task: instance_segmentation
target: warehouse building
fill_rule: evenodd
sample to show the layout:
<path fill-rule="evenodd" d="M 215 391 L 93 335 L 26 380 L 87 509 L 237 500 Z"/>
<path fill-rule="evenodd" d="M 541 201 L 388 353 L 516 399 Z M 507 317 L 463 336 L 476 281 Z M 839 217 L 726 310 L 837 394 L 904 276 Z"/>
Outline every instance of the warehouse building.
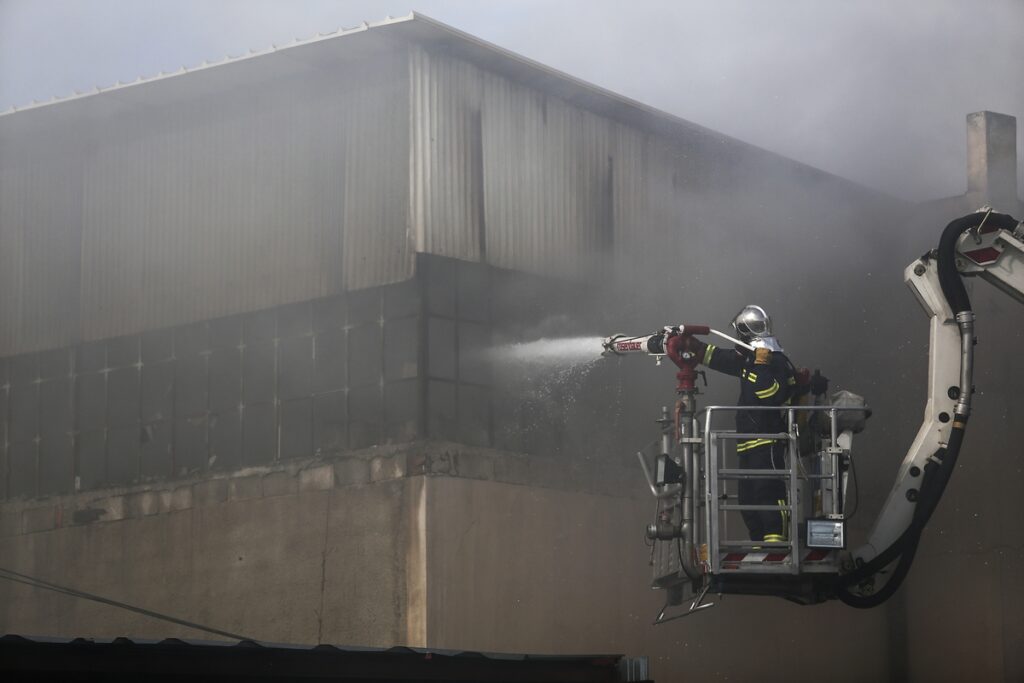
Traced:
<path fill-rule="evenodd" d="M 903 265 L 924 248 L 916 231 L 897 229 L 911 207 L 889 197 L 596 88 L 420 16 L 410 16 L 0 114 L 0 340 L 3 432 L 0 543 L 11 568 L 267 641 L 544 652 L 611 651 L 651 655 L 655 678 L 721 671 L 721 654 L 743 647 L 751 661 L 729 663 L 740 676 L 799 647 L 810 667 L 851 660 L 850 678 L 877 678 L 913 667 L 896 653 L 903 606 L 861 614 L 832 605 L 805 610 L 776 601 L 734 602 L 691 632 L 648 626 L 660 604 L 650 593 L 641 531 L 651 508 L 630 454 L 653 436 L 648 426 L 659 406 L 672 400 L 670 377 L 655 367 L 566 362 L 578 371 L 556 381 L 523 371 L 514 342 L 662 325 L 669 314 L 722 325 L 753 296 L 785 319 L 787 349 L 863 393 L 886 422 L 872 425 L 864 441 L 880 450 L 910 442 L 920 412 L 911 381 L 923 377 L 924 361 L 905 370 L 884 331 L 905 328 L 914 305 L 898 283 Z M 5 631 L 38 634 L 161 637 L 190 631 L 4 582 L 0 623 Z M 862 469 L 862 505 L 872 514 L 890 487 L 894 461 Z M 815 627 L 765 636 L 736 631 L 736 622 L 780 617 Z M 853 350 L 882 371 L 867 376 L 848 362 Z M 714 381 L 708 399 L 731 397 L 733 387 Z M 892 392 L 891 378 L 902 371 L 908 388 Z"/>

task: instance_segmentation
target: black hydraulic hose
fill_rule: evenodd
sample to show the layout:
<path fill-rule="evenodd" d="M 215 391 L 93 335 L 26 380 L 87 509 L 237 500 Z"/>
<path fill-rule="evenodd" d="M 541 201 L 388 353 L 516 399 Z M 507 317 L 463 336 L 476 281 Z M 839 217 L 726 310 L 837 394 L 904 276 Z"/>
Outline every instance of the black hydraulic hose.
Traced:
<path fill-rule="evenodd" d="M 896 592 L 909 572 L 924 528 L 936 508 L 954 471 L 959 454 L 969 413 L 968 407 L 964 412 L 955 414 L 946 447 L 939 449 L 925 466 L 923 479 L 911 523 L 895 542 L 866 564 L 839 578 L 836 585 L 838 597 L 846 604 L 858 608 L 871 608 L 883 603 Z M 973 214 L 956 219 L 948 224 L 941 235 L 938 251 L 938 275 L 942 292 L 954 315 L 971 311 L 971 303 L 956 264 L 956 244 L 964 232 L 984 222 L 992 230 L 1014 230 L 1018 222 L 1008 215 L 989 212 L 985 215 Z M 864 581 L 899 559 L 897 566 L 881 590 L 874 594 L 863 596 L 850 592 L 850 586 Z M 969 397 L 974 387 L 959 387 Z"/>
<path fill-rule="evenodd" d="M 920 495 L 911 523 L 896 542 L 873 560 L 842 578 L 836 594 L 846 605 L 863 609 L 875 607 L 885 602 L 896 592 L 909 572 L 924 528 L 936 508 L 954 469 L 963 436 L 963 429 L 956 429 L 951 435 L 947 448 L 937 450 L 936 459 L 941 459 L 941 466 L 930 461 L 926 466 Z M 863 581 L 890 564 L 898 557 L 899 562 L 880 591 L 866 596 L 859 595 L 851 592 L 848 587 L 852 583 Z"/>
<path fill-rule="evenodd" d="M 975 225 L 979 222 L 979 215 L 973 214 L 956 219 L 948 224 L 941 236 L 938 249 L 938 273 L 941 290 L 954 315 L 963 311 L 971 310 L 971 304 L 965 287 L 961 277 L 956 267 L 955 256 L 956 243 L 962 233 Z"/>
<path fill-rule="evenodd" d="M 895 569 L 880 591 L 864 596 L 853 593 L 845 586 L 840 588 L 838 592 L 839 599 L 848 606 L 860 609 L 869 609 L 881 605 L 894 595 L 908 574 L 914 559 L 920 537 L 919 533 L 902 551 Z"/>
<path fill-rule="evenodd" d="M 916 544 L 921 532 L 937 506 L 954 469 L 964 434 L 963 430 L 957 429 L 951 435 L 947 447 L 938 449 L 929 462 L 924 466 L 921 489 L 911 522 L 896 541 L 869 562 L 840 578 L 839 584 L 844 587 L 864 580 L 886 567 L 899 558 L 907 548 Z"/>

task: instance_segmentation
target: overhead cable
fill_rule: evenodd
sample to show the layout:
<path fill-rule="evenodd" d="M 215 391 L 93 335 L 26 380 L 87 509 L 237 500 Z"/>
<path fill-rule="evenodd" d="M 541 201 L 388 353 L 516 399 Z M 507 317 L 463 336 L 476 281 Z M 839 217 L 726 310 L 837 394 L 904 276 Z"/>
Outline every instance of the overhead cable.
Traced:
<path fill-rule="evenodd" d="M 206 626 L 201 624 L 122 602 L 57 584 L 11 570 L 0 567 L 0 578 L 70 596 L 93 601 L 194 629 L 240 641 L 254 641 L 254 639 L 241 635 Z"/>

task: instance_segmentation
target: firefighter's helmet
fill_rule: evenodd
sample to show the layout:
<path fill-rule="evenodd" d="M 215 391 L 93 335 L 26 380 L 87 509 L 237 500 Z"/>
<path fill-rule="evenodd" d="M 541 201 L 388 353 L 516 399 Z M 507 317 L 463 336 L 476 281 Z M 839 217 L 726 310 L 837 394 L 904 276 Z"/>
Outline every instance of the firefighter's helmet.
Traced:
<path fill-rule="evenodd" d="M 782 351 L 781 346 L 773 335 L 771 318 L 761 306 L 755 305 L 747 305 L 735 316 L 731 324 L 740 339 L 756 348 L 762 347 L 775 351 Z"/>

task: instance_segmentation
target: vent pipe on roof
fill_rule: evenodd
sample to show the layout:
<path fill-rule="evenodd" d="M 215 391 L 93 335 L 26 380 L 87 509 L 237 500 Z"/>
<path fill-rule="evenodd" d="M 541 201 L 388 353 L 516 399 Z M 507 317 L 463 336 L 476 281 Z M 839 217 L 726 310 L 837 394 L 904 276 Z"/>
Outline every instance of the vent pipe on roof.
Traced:
<path fill-rule="evenodd" d="M 1016 119 L 1012 116 L 988 111 L 980 111 L 967 115 L 967 149 L 968 193 L 979 193 L 983 202 L 995 206 L 1013 206 L 1017 201 Z"/>

